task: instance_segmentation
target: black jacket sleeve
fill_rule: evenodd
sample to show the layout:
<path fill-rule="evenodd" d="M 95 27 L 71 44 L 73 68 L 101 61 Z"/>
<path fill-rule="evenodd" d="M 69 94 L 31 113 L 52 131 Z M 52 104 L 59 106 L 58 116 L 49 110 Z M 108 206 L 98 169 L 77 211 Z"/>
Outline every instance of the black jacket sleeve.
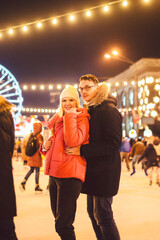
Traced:
<path fill-rule="evenodd" d="M 102 133 L 98 133 L 99 139 L 96 137 L 97 135 L 96 131 L 95 133 L 95 139 L 92 139 L 89 144 L 83 145 L 81 147 L 80 152 L 81 150 L 81 155 L 85 157 L 86 159 L 91 158 L 102 157 L 106 156 L 114 151 L 116 151 L 120 149 L 122 138 L 122 119 L 121 115 L 115 107 L 109 107 L 101 111 L 97 120 L 97 121 L 94 123 L 99 125 L 99 130 Z"/>

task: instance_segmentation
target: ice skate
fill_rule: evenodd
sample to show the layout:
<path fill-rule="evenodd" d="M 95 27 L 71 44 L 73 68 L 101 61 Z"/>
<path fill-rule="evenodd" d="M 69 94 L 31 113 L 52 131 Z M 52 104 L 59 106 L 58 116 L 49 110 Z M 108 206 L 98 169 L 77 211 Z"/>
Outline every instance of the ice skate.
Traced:
<path fill-rule="evenodd" d="M 35 193 L 42 193 L 43 191 L 44 190 L 40 188 L 39 184 L 37 184 L 35 188 Z"/>
<path fill-rule="evenodd" d="M 25 190 L 26 181 L 23 181 L 20 185 L 19 187 L 22 192 L 26 191 Z"/>

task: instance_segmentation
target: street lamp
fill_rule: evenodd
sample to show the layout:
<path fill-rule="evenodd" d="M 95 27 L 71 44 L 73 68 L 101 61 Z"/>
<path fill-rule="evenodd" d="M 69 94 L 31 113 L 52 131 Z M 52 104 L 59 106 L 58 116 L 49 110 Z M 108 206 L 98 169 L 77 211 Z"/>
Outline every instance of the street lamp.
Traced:
<path fill-rule="evenodd" d="M 133 63 L 135 62 L 130 59 L 122 55 L 121 56 L 117 50 L 113 50 L 111 54 L 108 54 L 108 53 L 104 55 L 105 58 L 110 59 L 110 58 L 118 60 L 124 62 L 129 63 L 131 65 L 135 64 Z"/>
<path fill-rule="evenodd" d="M 135 64 L 135 62 L 128 58 L 120 54 L 119 53 L 117 50 L 113 50 L 111 53 L 111 54 L 106 53 L 104 56 L 106 59 L 113 59 L 123 62 L 127 63 L 131 65 L 134 65 L 134 74 L 135 86 L 135 102 L 136 110 L 138 110 L 138 91 L 137 76 L 136 66 L 133 64 Z M 139 132 L 138 124 L 137 122 L 137 137 Z"/>

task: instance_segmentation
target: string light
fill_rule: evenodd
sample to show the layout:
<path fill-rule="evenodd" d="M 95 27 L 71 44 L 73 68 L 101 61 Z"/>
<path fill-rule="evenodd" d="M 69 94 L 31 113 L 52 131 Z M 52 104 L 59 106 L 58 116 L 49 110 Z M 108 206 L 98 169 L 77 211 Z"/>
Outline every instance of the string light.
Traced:
<path fill-rule="evenodd" d="M 138 82 L 138 86 L 140 90 L 140 91 L 142 94 L 144 90 L 147 97 L 150 93 L 149 88 L 149 84 L 154 83 L 155 81 L 154 88 L 158 93 L 160 90 L 160 77 L 155 79 L 153 77 L 149 76 L 137 81 Z M 39 90 L 47 89 L 49 90 L 56 89 L 54 90 L 58 89 L 58 90 L 62 89 L 69 86 L 67 85 L 69 84 L 39 84 L 41 85 L 36 84 L 28 85 L 30 84 L 25 84 L 21 86 L 23 90 L 27 90 L 32 89 L 30 90 L 41 89 Z M 106 84 L 110 87 L 109 88 L 112 86 L 116 86 L 116 87 L 124 85 L 134 85 L 137 83 L 134 81 L 126 81 L 122 83 L 120 82 L 113 83 L 111 84 L 110 82 Z M 78 88 L 78 84 L 71 83 L 72 86 L 73 84 L 75 88 Z"/>
<path fill-rule="evenodd" d="M 23 88 L 23 90 L 27 90 L 28 89 L 27 85 L 24 85 Z"/>
<path fill-rule="evenodd" d="M 55 88 L 57 89 L 61 89 L 63 86 L 63 88 L 68 86 L 69 85 L 59 84 L 55 85 L 57 84 L 39 84 L 41 85 L 35 84 L 37 85 L 33 84 L 31 85 L 27 84 L 25 84 L 21 86 L 23 90 L 30 90 L 28 89 L 35 90 L 35 89 L 38 90 L 38 89 L 42 90 L 46 89 L 51 90 Z M 78 86 L 76 83 L 75 85 L 76 89 Z"/>
<path fill-rule="evenodd" d="M 91 16 L 91 12 L 89 11 L 87 11 L 86 14 L 89 18 Z"/>
<path fill-rule="evenodd" d="M 51 85 L 50 84 L 48 88 L 51 90 L 53 89 L 53 86 Z"/>
<path fill-rule="evenodd" d="M 26 26 L 21 25 L 13 26 L 12 29 L 4 28 L 5 29 L 0 29 L 0 38 L 2 38 L 2 33 L 4 32 L 8 32 L 11 36 L 13 33 L 13 29 L 16 30 L 14 29 L 21 28 L 25 33 L 28 29 L 27 26 L 30 26 L 36 24 L 37 28 L 39 28 L 39 30 L 42 26 L 42 22 L 47 22 L 52 21 L 52 24 L 56 25 L 57 23 L 57 18 L 60 18 L 65 17 L 69 15 L 67 12 L 66 14 L 64 14 L 56 16 L 57 17 L 53 19 L 53 17 L 46 18 L 41 20 L 40 22 L 34 21 L 26 23 Z M 89 18 L 91 15 L 91 10 L 95 10 L 99 8 L 104 8 L 102 9 L 106 12 L 108 12 L 109 8 L 109 5 L 113 5 L 115 4 L 122 3 L 125 8 L 128 4 L 128 1 L 119 0 L 115 1 L 117 0 L 110 2 L 106 4 L 104 4 L 92 7 L 87 10 L 85 9 L 79 10 L 72 13 L 71 12 L 70 19 L 72 21 L 76 20 L 75 19 L 74 15 L 80 13 L 85 12 L 85 13 Z M 143 1 L 147 3 L 151 1 L 149 0 L 145 0 Z"/>
<path fill-rule="evenodd" d="M 41 28 L 42 27 L 42 23 L 40 22 L 38 22 L 37 25 L 38 28 Z"/>
<path fill-rule="evenodd" d="M 44 85 L 41 85 L 40 88 L 42 90 L 44 90 Z"/>
<path fill-rule="evenodd" d="M 70 15 L 69 19 L 72 21 L 76 20 L 75 19 L 74 15 Z"/>
<path fill-rule="evenodd" d="M 57 18 L 60 18 L 65 17 L 69 15 L 68 13 L 60 15 L 56 16 L 53 20 L 53 17 L 46 18 L 41 20 L 40 22 L 34 21 L 26 23 L 26 25 L 25 26 L 21 24 L 22 25 L 17 25 L 12 27 L 12 29 L 4 28 L 5 29 L 0 29 L 0 34 L 2 34 L 2 32 L 9 32 L 7 33 L 11 34 L 13 33 L 13 29 L 16 30 L 14 29 L 21 28 L 25 33 L 28 29 L 27 26 L 30 26 L 35 24 L 38 27 L 36 28 L 41 28 L 43 22 L 48 22 L 52 21 L 52 24 L 57 24 Z M 70 20 L 73 21 L 75 19 L 74 15 L 76 14 L 85 12 L 88 17 L 92 16 L 91 15 L 91 10 L 95 10 L 99 8 L 103 8 L 106 13 L 109 9 L 109 5 L 115 5 L 113 4 L 123 3 L 124 7 L 125 6 L 127 5 L 127 1 L 118 0 L 116 1 L 117 0 L 110 2 L 106 4 L 99 5 L 89 8 L 88 10 L 84 9 L 73 12 L 70 16 Z"/>
<path fill-rule="evenodd" d="M 31 90 L 33 90 L 37 89 L 36 88 L 35 84 L 34 86 L 33 84 L 31 88 L 33 89 Z"/>
<path fill-rule="evenodd" d="M 25 27 L 24 25 L 23 30 L 25 32 L 28 30 L 26 25 Z"/>
<path fill-rule="evenodd" d="M 123 1 L 123 6 L 127 6 L 128 4 L 128 2 L 127 1 Z"/>
<path fill-rule="evenodd" d="M 157 117 L 158 114 L 157 113 L 154 109 L 151 113 L 152 118 L 153 117 Z"/>
<path fill-rule="evenodd" d="M 57 23 L 57 19 L 56 18 L 52 20 L 52 22 L 55 26 Z"/>
<path fill-rule="evenodd" d="M 11 35 L 13 34 L 13 29 L 11 29 L 7 32 Z"/>
<path fill-rule="evenodd" d="M 156 84 L 155 86 L 155 90 L 159 91 L 160 89 L 160 84 Z"/>
<path fill-rule="evenodd" d="M 109 11 L 109 7 L 107 5 L 104 7 L 104 11 L 107 12 Z"/>
<path fill-rule="evenodd" d="M 159 97 L 157 96 L 156 95 L 153 99 L 154 103 L 159 103 L 160 101 Z"/>
<path fill-rule="evenodd" d="M 45 113 L 43 112 L 48 113 L 55 113 L 56 111 L 56 109 L 51 109 L 37 108 L 32 108 L 26 107 L 28 108 L 23 108 L 22 111 L 25 112 L 33 112 L 37 113 L 35 112 L 40 113 Z"/>

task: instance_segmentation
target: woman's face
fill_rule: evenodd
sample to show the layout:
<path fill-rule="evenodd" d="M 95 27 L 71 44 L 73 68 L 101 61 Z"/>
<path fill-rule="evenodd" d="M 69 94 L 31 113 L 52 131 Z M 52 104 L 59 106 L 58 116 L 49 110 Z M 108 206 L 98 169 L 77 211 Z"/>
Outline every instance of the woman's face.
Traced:
<path fill-rule="evenodd" d="M 76 108 L 77 107 L 77 103 L 75 99 L 67 97 L 65 98 L 63 98 L 62 101 L 62 108 L 64 112 L 68 112 L 71 108 Z"/>
<path fill-rule="evenodd" d="M 42 131 L 42 127 L 41 123 L 34 123 L 33 126 L 33 130 L 34 134 L 39 133 Z"/>

